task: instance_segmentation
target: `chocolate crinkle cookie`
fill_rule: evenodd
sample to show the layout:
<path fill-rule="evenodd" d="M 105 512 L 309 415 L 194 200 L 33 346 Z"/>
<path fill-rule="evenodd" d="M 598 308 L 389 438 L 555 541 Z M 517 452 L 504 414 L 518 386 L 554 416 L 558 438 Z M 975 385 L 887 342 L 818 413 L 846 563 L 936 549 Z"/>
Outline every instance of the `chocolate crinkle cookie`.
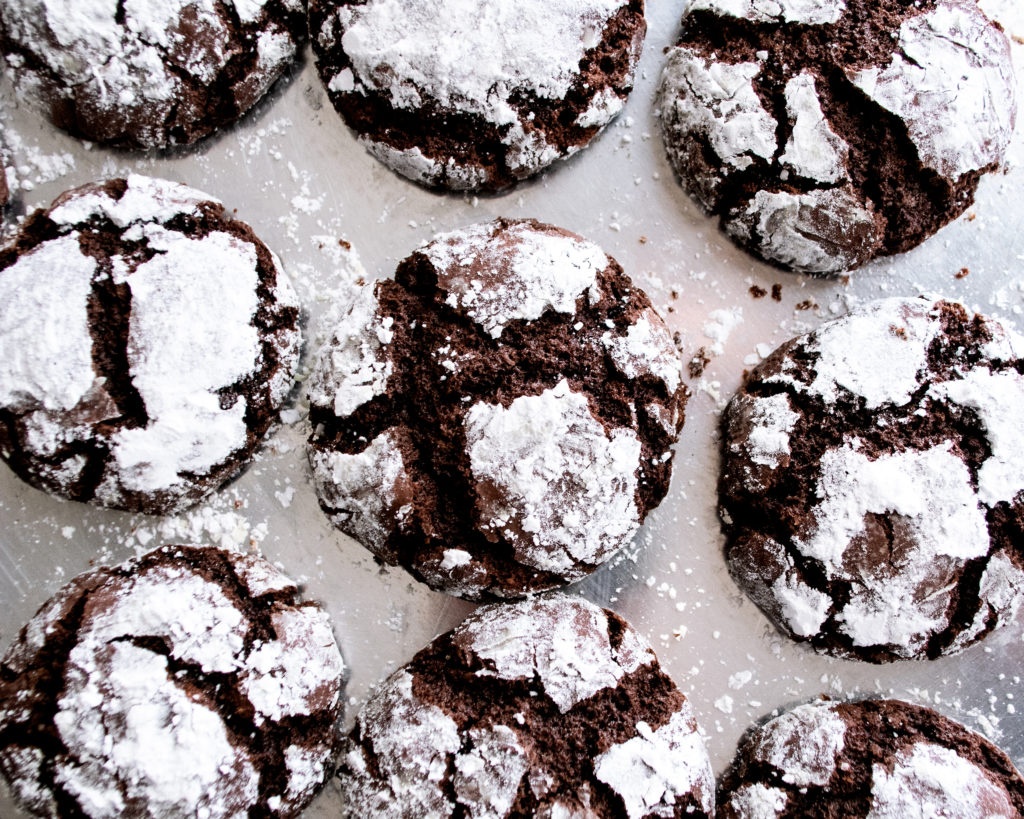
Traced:
<path fill-rule="evenodd" d="M 724 462 L 720 486 L 721 509 L 728 538 L 727 558 L 733 578 L 784 632 L 827 653 L 877 662 L 908 658 L 933 658 L 961 650 L 1015 619 L 1024 593 L 1024 339 L 995 321 L 968 313 L 961 305 L 940 300 L 896 298 L 871 303 L 783 345 L 752 371 L 723 418 Z"/>
<path fill-rule="evenodd" d="M 1024 781 L 1005 753 L 982 736 L 932 710 L 897 700 L 868 700 L 848 703 L 821 701 L 796 707 L 751 732 L 740 746 L 735 761 L 719 785 L 720 819 L 774 819 L 778 817 L 842 817 L 846 819 L 932 819 L 939 816 L 960 819 L 1018 819 L 1024 815 Z"/>
<path fill-rule="evenodd" d="M 326 614 L 313 603 L 296 603 L 297 587 L 262 558 L 205 547 L 167 546 L 124 564 L 79 575 L 42 606 L 0 662 L 0 768 L 22 806 L 42 817 L 184 817 L 295 816 L 312 798 L 329 771 L 338 742 L 345 668 Z"/>
<path fill-rule="evenodd" d="M 855 268 L 876 257 L 910 250 L 970 206 L 981 175 L 997 169 L 1010 142 L 1016 114 L 1015 85 L 1008 38 L 969 0 L 688 0 L 680 42 L 668 52 L 657 100 L 669 159 L 691 195 L 740 243 L 772 263 L 800 272 L 832 274 Z"/>
<path fill-rule="evenodd" d="M 682 361 L 669 332 L 646 296 L 599 247 L 567 231 L 533 221 L 497 220 L 441 236 L 400 263 L 394 279 L 364 288 L 321 352 L 308 383 L 313 431 L 308 449 L 320 503 L 333 522 L 390 565 L 401 565 L 436 589 L 472 599 L 518 596 L 580 579 L 630 541 L 649 511 L 663 499 L 669 485 L 673 445 L 683 422 Z"/>
<path fill-rule="evenodd" d="M 173 182 L 133 176 L 74 189 L 28 218 L 18 235 L 0 250 L 0 430 L 0 455 L 22 479 L 55 495 L 121 509 L 161 514 L 180 510 L 209 494 L 242 469 L 273 422 L 292 385 L 301 342 L 296 298 L 276 259 L 247 225 L 228 216 L 223 206 L 206 195 Z"/>
<path fill-rule="evenodd" d="M 310 30 L 318 71 L 333 104 L 362 143 L 375 156 L 398 173 L 421 184 L 453 190 L 501 190 L 584 148 L 621 110 L 630 91 L 646 28 L 643 0 L 309 0 Z"/>
<path fill-rule="evenodd" d="M 307 32 L 303 0 L 73 0 L 0 0 L 0 47 L 19 93 L 41 107 L 54 124 L 80 138 L 122 147 L 144 149 L 191 143 L 236 120 L 262 97 L 278 77 L 291 66 Z"/>
<path fill-rule="evenodd" d="M 342 816 L 363 819 L 399 819 L 407 817 L 536 817 L 540 819 L 638 819 L 645 817 L 712 817 L 715 779 L 689 703 L 662 669 L 647 643 L 621 617 L 579 599 L 556 595 L 515 603 L 484 606 L 453 631 L 439 637 L 383 683 L 364 706 L 341 754 L 338 776 L 344 801 Z"/>

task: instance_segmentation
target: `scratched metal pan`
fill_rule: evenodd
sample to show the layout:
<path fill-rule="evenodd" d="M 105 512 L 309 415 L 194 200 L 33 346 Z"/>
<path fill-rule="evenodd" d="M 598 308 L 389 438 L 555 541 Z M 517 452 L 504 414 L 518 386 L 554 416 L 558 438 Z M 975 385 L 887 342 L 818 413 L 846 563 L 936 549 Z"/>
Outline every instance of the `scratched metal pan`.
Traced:
<path fill-rule="evenodd" d="M 648 293 L 691 355 L 703 346 L 711 360 L 693 387 L 670 493 L 621 557 L 575 587 L 573 591 L 621 613 L 648 638 L 697 711 L 717 773 L 726 766 L 744 729 L 771 710 L 816 696 L 895 695 L 933 707 L 984 732 L 1024 765 L 1024 623 L 1017 623 L 959 656 L 932 662 L 901 662 L 882 667 L 824 658 L 782 639 L 733 585 L 723 563 L 715 490 L 719 461 L 717 432 L 720 409 L 761 353 L 857 302 L 887 295 L 944 294 L 1024 329 L 1024 140 L 1014 143 L 1007 173 L 982 182 L 975 205 L 965 216 L 908 255 L 872 264 L 843 281 L 802 278 L 772 269 L 735 248 L 682 192 L 666 162 L 651 106 L 664 51 L 677 34 L 681 2 L 650 2 L 649 32 L 635 91 L 622 116 L 586 151 L 507 195 L 487 197 L 437 195 L 390 174 L 358 145 L 329 105 L 309 58 L 254 111 L 229 132 L 173 157 L 150 158 L 92 147 L 58 133 L 0 83 L 0 115 L 21 181 L 18 206 L 22 212 L 88 180 L 134 171 L 180 180 L 224 200 L 281 256 L 303 297 L 309 340 L 306 361 L 333 305 L 344 302 L 359 277 L 389 276 L 400 259 L 438 231 L 500 216 L 531 216 L 572 229 L 601 244 Z M 217 541 L 259 550 L 305 584 L 306 593 L 328 609 L 351 671 L 349 721 L 375 683 L 469 613 L 473 605 L 430 591 L 399 570 L 382 569 L 352 540 L 332 529 L 318 508 L 302 446 L 309 426 L 298 399 L 246 473 L 200 508 L 172 520 L 130 515 L 57 500 L 23 484 L 0 466 L 0 646 L 3 651 L 39 605 L 72 576 L 97 564 L 118 562 L 163 542 Z M 330 785 L 308 811 L 311 816 L 330 816 L 339 802 Z M 1024 34 L 1013 0 L 989 0 L 1009 10 L 1011 33 Z M 0 787 L 0 816 L 21 815 Z M 778 294 L 778 300 L 751 297 L 753 285 Z M 352 242 L 364 269 L 338 240 Z"/>

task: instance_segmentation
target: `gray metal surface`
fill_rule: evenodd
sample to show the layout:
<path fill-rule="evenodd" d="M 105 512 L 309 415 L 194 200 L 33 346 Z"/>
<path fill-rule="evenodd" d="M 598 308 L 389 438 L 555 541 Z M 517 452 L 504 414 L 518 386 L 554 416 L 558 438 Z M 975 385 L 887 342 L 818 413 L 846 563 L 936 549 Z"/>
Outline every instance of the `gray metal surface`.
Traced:
<path fill-rule="evenodd" d="M 96 178 L 134 171 L 180 180 L 224 200 L 282 257 L 302 296 L 309 323 L 307 363 L 331 304 L 343 302 L 361 271 L 337 240 L 352 242 L 370 277 L 388 276 L 399 260 L 436 232 L 503 215 L 536 217 L 572 229 L 601 244 L 644 287 L 691 354 L 703 346 L 714 353 L 703 377 L 695 379 L 670 493 L 623 556 L 572 590 L 623 615 L 647 637 L 698 713 L 716 771 L 723 770 L 747 726 L 774 709 L 824 693 L 839 697 L 878 692 L 933 706 L 994 738 L 1021 765 L 1024 761 L 1023 622 L 956 657 L 933 662 L 903 662 L 881 667 L 820 657 L 778 636 L 755 607 L 741 597 L 726 573 L 715 506 L 718 412 L 758 354 L 856 302 L 885 295 L 939 293 L 1024 327 L 1024 144 L 1017 138 L 1006 175 L 983 180 L 975 208 L 911 254 L 871 265 L 843 281 L 812 280 L 775 271 L 736 249 L 682 192 L 664 158 L 651 104 L 664 49 L 674 39 L 682 3 L 653 0 L 648 11 L 649 33 L 635 93 L 621 116 L 592 147 L 531 183 L 499 197 L 444 196 L 427 192 L 392 174 L 360 148 L 329 105 L 309 59 L 261 105 L 230 132 L 172 158 L 141 157 L 84 145 L 55 131 L 0 84 L 2 125 L 21 172 L 23 207 L 47 203 L 62 190 Z M 61 502 L 23 484 L 0 466 L 0 650 L 5 650 L 25 620 L 68 578 L 99 563 L 118 562 L 163 542 L 225 542 L 256 548 L 305 583 L 306 593 L 328 609 L 351 671 L 349 721 L 375 683 L 436 635 L 456 625 L 473 606 L 431 591 L 398 570 L 380 569 L 358 544 L 330 528 L 317 505 L 302 449 L 308 425 L 299 400 L 248 471 L 207 505 L 169 521 Z M 309 810 L 310 817 L 335 814 L 337 795 L 328 787 Z M 781 301 L 752 298 L 749 288 L 781 285 Z M 1008 8 L 1018 35 L 1024 35 L 1013 0 L 988 0 Z M 0 816 L 20 816 L 0 787 Z"/>

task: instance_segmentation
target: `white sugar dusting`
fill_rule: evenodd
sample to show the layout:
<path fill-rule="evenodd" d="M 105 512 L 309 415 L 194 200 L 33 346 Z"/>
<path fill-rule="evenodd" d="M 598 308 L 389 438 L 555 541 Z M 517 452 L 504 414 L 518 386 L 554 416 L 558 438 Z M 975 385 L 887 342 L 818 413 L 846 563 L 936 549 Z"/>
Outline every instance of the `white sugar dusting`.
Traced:
<path fill-rule="evenodd" d="M 401 669 L 383 684 L 368 702 L 360 715 L 361 732 L 376 754 L 377 776 L 369 772 L 364 750 L 352 746 L 344 760 L 352 775 L 341 778 L 343 795 L 352 815 L 364 815 L 449 816 L 455 806 L 445 795 L 439 784 L 445 776 L 449 758 L 461 748 L 457 724 L 437 707 L 422 703 L 412 694 L 413 677 Z"/>
<path fill-rule="evenodd" d="M 339 418 L 345 418 L 376 396 L 384 394 L 393 369 L 392 363 L 387 355 L 387 346 L 393 338 L 393 319 L 377 315 L 379 307 L 374 285 L 370 284 L 358 289 L 347 312 L 332 330 L 331 337 L 318 354 L 315 366 L 307 382 L 307 395 L 312 405 L 328 408 Z"/>
<path fill-rule="evenodd" d="M 760 729 L 752 753 L 753 759 L 772 766 L 782 772 L 782 781 L 797 787 L 826 786 L 836 769 L 837 760 L 845 745 L 846 723 L 837 715 L 830 704 L 817 703 L 799 706 L 775 719 Z"/>
<path fill-rule="evenodd" d="M 1011 819 L 1019 814 L 1005 788 L 968 760 L 960 756 L 952 749 L 925 742 L 918 742 L 896 753 L 891 773 L 887 766 L 877 763 L 872 766 L 872 800 L 867 819 L 929 819 L 933 817 L 957 817 L 961 819 Z"/>
<path fill-rule="evenodd" d="M 1012 503 L 1024 489 L 1024 461 L 1019 454 L 1024 451 L 1024 428 L 1020 419 L 1021 409 L 1024 405 L 1024 377 L 1012 370 L 1002 373 L 995 373 L 983 366 L 969 371 L 963 379 L 947 381 L 933 387 L 928 394 L 973 410 L 981 421 L 992 452 L 981 466 L 978 477 L 978 496 L 983 503 L 991 507 L 1001 502 Z"/>
<path fill-rule="evenodd" d="M 448 293 L 447 304 L 463 310 L 494 338 L 499 338 L 506 324 L 512 321 L 537 319 L 548 309 L 572 315 L 576 312 L 577 299 L 586 292 L 595 303 L 598 299 L 597 277 L 611 262 L 595 244 L 574 236 L 547 231 L 528 222 L 514 222 L 505 227 L 498 223 L 479 224 L 440 236 L 422 250 L 437 270 L 439 288 Z"/>
<path fill-rule="evenodd" d="M 154 226 L 142 231 L 158 254 L 125 277 L 114 276 L 118 284 L 126 280 L 131 290 L 132 306 L 128 342 L 128 360 L 134 386 L 145 403 L 149 421 L 144 427 L 123 430 L 114 435 L 112 454 L 117 466 L 117 477 L 110 476 L 97 491 L 98 496 L 114 501 L 122 488 L 143 492 L 161 491 L 185 481 L 184 473 L 203 473 L 246 444 L 245 400 L 241 398 L 225 410 L 216 391 L 256 371 L 260 354 L 258 333 L 252 322 L 258 306 L 255 246 L 218 231 L 198 240 Z"/>
<path fill-rule="evenodd" d="M 815 85 L 815 76 L 806 71 L 787 81 L 785 92 L 787 111 L 794 130 L 779 161 L 798 175 L 824 183 L 836 183 L 847 179 L 845 167 L 849 146 L 832 130 L 822 111 Z"/>
<path fill-rule="evenodd" d="M 617 369 L 629 378 L 637 378 L 650 373 L 664 382 L 671 395 L 677 391 L 682 381 L 682 361 L 671 335 L 661 318 L 649 307 L 635 323 L 630 325 L 624 337 L 607 332 L 602 335 L 602 342 L 608 350 Z"/>
<path fill-rule="evenodd" d="M 816 332 L 809 351 L 818 353 L 813 381 L 808 387 L 809 392 L 832 404 L 840 396 L 840 389 L 863 398 L 867 408 L 872 409 L 888 404 L 905 405 L 920 385 L 919 374 L 926 365 L 927 347 L 940 331 L 941 326 L 930 300 L 894 298 L 873 302 L 838 320 L 828 323 Z"/>
<path fill-rule="evenodd" d="M 92 340 L 88 330 L 87 306 L 98 264 L 80 251 L 78 234 L 73 233 L 42 244 L 0 273 L 0 358 L 5 364 L 0 370 L 0 404 L 16 410 L 72 410 L 87 393 L 97 379 L 92 367 Z"/>
<path fill-rule="evenodd" d="M 846 9 L 845 0 L 688 0 L 685 10 L 684 16 L 696 11 L 706 11 L 720 15 L 735 17 L 761 23 L 772 23 L 781 22 L 811 25 L 836 23 Z"/>
<path fill-rule="evenodd" d="M 848 269 L 859 261 L 863 246 L 870 246 L 875 241 L 877 229 L 870 203 L 854 194 L 849 187 L 817 190 L 799 194 L 758 190 L 743 210 L 737 210 L 725 222 L 726 232 L 744 243 L 757 243 L 758 250 L 764 257 L 799 272 L 838 273 Z"/>
<path fill-rule="evenodd" d="M 317 491 L 322 503 L 329 509 L 332 520 L 372 549 L 379 552 L 385 549 L 388 536 L 395 523 L 395 502 L 408 479 L 401 453 L 390 429 L 378 435 L 361 453 L 351 454 L 310 449 L 310 459 Z"/>
<path fill-rule="evenodd" d="M 994 28 L 974 3 L 958 3 L 942 0 L 933 10 L 908 18 L 901 26 L 896 50 L 888 67 L 873 67 L 849 73 L 852 81 L 881 106 L 904 120 L 923 164 L 952 179 L 1001 160 L 1011 140 L 1016 108 L 1014 94 L 1016 85 L 1006 35 Z"/>
<path fill-rule="evenodd" d="M 455 756 L 453 783 L 457 803 L 465 806 L 471 819 L 504 819 L 516 798 L 522 778 L 526 774 L 530 764 L 515 731 L 502 724 L 485 728 L 472 728 L 468 732 L 470 742 L 469 749 Z"/>
<path fill-rule="evenodd" d="M 668 723 L 654 731 L 644 721 L 637 724 L 638 736 L 613 747 L 595 758 L 594 771 L 596 778 L 606 783 L 623 799 L 629 819 L 637 819 L 652 815 L 667 815 L 677 798 L 694 794 L 703 812 L 710 814 L 713 810 L 714 792 L 714 779 L 707 753 L 688 702 L 681 710 L 673 713 Z"/>
<path fill-rule="evenodd" d="M 654 654 L 639 636 L 623 643 L 623 649 L 613 649 L 609 638 L 607 617 L 598 607 L 581 599 L 562 596 L 548 596 L 505 606 L 491 606 L 470 617 L 454 633 L 454 642 L 465 646 L 485 662 L 485 668 L 476 673 L 510 680 L 537 679 L 544 691 L 564 713 L 604 688 L 614 687 L 623 676 L 655 660 Z"/>
<path fill-rule="evenodd" d="M 635 498 L 641 446 L 634 430 L 621 427 L 607 432 L 590 411 L 586 397 L 573 391 L 565 379 L 537 396 L 520 396 L 506 409 L 499 404 L 477 403 L 465 415 L 467 448 L 476 488 L 481 529 L 492 537 L 503 537 L 512 544 L 517 560 L 529 566 L 570 576 L 579 575 L 578 564 L 599 564 L 626 543 L 640 525 Z"/>
<path fill-rule="evenodd" d="M 115 819 L 143 804 L 152 815 L 192 815 L 228 819 L 259 803 L 259 760 L 229 731 L 212 695 L 198 682 L 198 694 L 186 673 L 222 674 L 220 686 L 236 684 L 247 659 L 246 639 L 253 624 L 224 588 L 186 560 L 170 563 L 159 557 L 146 568 L 130 563 L 106 575 L 83 598 L 84 604 L 58 694 L 54 724 L 67 751 L 53 758 L 53 776 L 89 816 Z M 338 705 L 344 666 L 324 613 L 312 608 L 289 609 L 284 603 L 275 616 L 285 619 L 315 611 L 316 624 L 301 622 L 277 630 L 282 650 L 293 653 L 288 685 L 300 689 L 288 713 L 305 716 Z M 29 625 L 24 644 L 6 660 L 22 674 L 82 592 L 77 587 L 64 587 Z M 274 797 L 285 810 L 298 810 L 322 779 L 332 749 L 316 740 L 289 764 L 289 773 L 306 781 L 300 791 Z M 295 586 L 259 557 L 230 554 L 229 559 L 247 594 L 257 596 L 271 590 L 295 592 Z M 29 748 L 17 755 L 24 775 L 36 784 L 25 793 L 35 805 L 49 798 L 42 755 Z M 28 712 L 0 711 L 5 728 L 28 717 Z M 165 646 L 167 655 L 150 647 L 151 643 Z M 314 692 L 308 680 L 323 681 Z M 326 675 L 316 664 L 325 661 Z"/>
<path fill-rule="evenodd" d="M 709 60 L 690 48 L 678 46 L 670 49 L 657 93 L 656 106 L 659 111 L 670 158 L 678 171 L 683 171 L 686 160 L 677 146 L 688 144 L 694 136 L 703 136 L 726 166 L 738 170 L 748 168 L 757 159 L 771 161 L 777 149 L 776 121 L 765 109 L 752 84 L 762 69 L 759 63 L 728 64 Z M 701 181 L 708 191 L 692 191 L 708 209 L 714 204 L 709 196 L 721 180 L 710 179 Z"/>
<path fill-rule="evenodd" d="M 750 403 L 749 415 L 750 431 L 744 443 L 749 459 L 755 463 L 774 469 L 779 465 L 783 457 L 790 454 L 790 435 L 801 415 L 792 410 L 788 395 L 780 394 L 753 398 Z"/>
<path fill-rule="evenodd" d="M 768 787 L 760 783 L 753 783 L 738 788 L 729 797 L 728 804 L 735 813 L 744 819 L 774 819 L 778 816 L 782 815 L 788 800 L 786 792 L 778 788 Z"/>

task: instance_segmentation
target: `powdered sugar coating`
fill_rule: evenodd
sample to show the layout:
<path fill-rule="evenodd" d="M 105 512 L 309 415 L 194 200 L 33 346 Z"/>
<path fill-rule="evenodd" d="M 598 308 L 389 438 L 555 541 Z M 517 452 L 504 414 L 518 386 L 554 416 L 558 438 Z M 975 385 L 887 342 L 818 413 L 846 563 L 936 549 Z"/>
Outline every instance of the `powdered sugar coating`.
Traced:
<path fill-rule="evenodd" d="M 680 388 L 682 377 L 679 354 L 668 329 L 654 310 L 649 308 L 636 322 L 630 325 L 625 336 L 614 336 L 609 332 L 602 335 L 602 342 L 608 349 L 617 369 L 629 378 L 637 378 L 649 372 L 664 382 L 670 393 L 674 393 Z"/>
<path fill-rule="evenodd" d="M 488 2 L 477 0 L 371 0 L 365 3 L 315 2 L 311 10 L 312 29 L 322 79 L 343 114 L 360 98 L 376 100 L 380 109 L 414 117 L 420 125 L 410 140 L 390 134 L 386 128 L 360 134 L 372 152 L 394 169 L 419 182 L 455 189 L 501 186 L 530 175 L 583 146 L 622 109 L 642 42 L 642 17 L 632 23 L 638 34 L 614 58 L 617 68 L 583 69 L 585 60 L 605 44 L 606 34 L 630 0 L 531 0 Z M 433 122 L 438 112 L 481 124 L 481 139 L 495 140 L 504 156 L 494 160 L 476 156 L 471 144 L 444 157 L 443 141 L 450 138 L 458 147 L 465 138 L 458 127 Z M 580 134 L 560 135 L 544 113 L 551 107 L 568 110 L 570 105 L 583 109 L 573 122 Z M 511 180 L 496 178 L 489 165 L 493 160 Z M 362 131 L 366 123 L 351 123 Z"/>
<path fill-rule="evenodd" d="M 785 93 L 787 111 L 793 129 L 779 162 L 800 176 L 824 183 L 836 183 L 848 179 L 845 166 L 849 148 L 846 142 L 834 132 L 825 118 L 815 86 L 815 79 L 812 73 L 803 72 L 787 82 Z"/>
<path fill-rule="evenodd" d="M 573 574 L 577 564 L 597 565 L 619 548 L 640 525 L 634 497 L 641 445 L 634 431 L 623 428 L 607 432 L 591 413 L 585 396 L 572 392 L 566 380 L 540 395 L 518 397 L 508 408 L 478 402 L 465 416 L 467 448 L 477 489 L 482 531 L 499 530 L 512 542 L 519 562 L 541 569 Z"/>
<path fill-rule="evenodd" d="M 714 779 L 703 741 L 698 732 L 696 721 L 689 706 L 686 702 L 683 709 L 674 713 L 667 724 L 656 730 L 642 722 L 637 724 L 638 735 L 625 743 L 613 746 L 595 759 L 595 777 L 608 785 L 623 799 L 629 819 L 655 815 L 667 815 L 677 796 L 695 793 L 703 810 L 710 815 L 714 804 Z"/>
<path fill-rule="evenodd" d="M 745 207 L 736 211 L 727 218 L 724 225 L 727 233 L 742 241 L 756 246 L 765 258 L 797 271 L 817 273 L 837 273 L 855 266 L 860 261 L 863 246 L 871 246 L 877 242 L 878 228 L 872 206 L 846 188 L 830 188 L 798 194 L 758 190 Z"/>
<path fill-rule="evenodd" d="M 873 767 L 872 802 L 867 819 L 924 819 L 936 816 L 955 816 L 964 819 L 1011 819 L 1019 814 L 1002 786 L 987 776 L 984 771 L 958 755 L 954 750 L 933 744 L 918 742 L 896 755 L 892 771 L 877 763 Z"/>
<path fill-rule="evenodd" d="M 613 815 L 643 816 L 712 815 L 714 790 L 710 764 L 689 704 L 659 671 L 656 659 L 644 640 L 618 617 L 581 599 L 552 594 L 516 603 L 481 607 L 455 630 L 438 638 L 383 684 L 359 714 L 339 770 L 345 816 L 403 817 L 461 814 L 479 819 L 524 815 L 568 819 Z"/>
<path fill-rule="evenodd" d="M 92 365 L 92 344 L 87 325 L 87 305 L 97 267 L 95 260 L 81 253 L 76 236 L 68 235 L 40 246 L 5 270 L 0 282 L 0 357 L 6 364 L 0 371 L 0 404 L 21 410 L 38 409 L 57 411 L 73 409 L 96 381 Z M 42 276 L 41 271 L 53 271 Z"/>
<path fill-rule="evenodd" d="M 390 318 L 377 316 L 378 303 L 373 285 L 364 285 L 358 292 L 350 307 L 335 328 L 330 339 L 322 349 L 307 383 L 308 396 L 311 403 L 331 406 L 338 417 L 347 417 L 362 405 L 376 396 L 384 393 L 394 367 L 382 349 L 391 341 Z"/>
<path fill-rule="evenodd" d="M 438 286 L 449 293 L 445 303 L 464 312 L 496 339 L 500 337 L 505 326 L 511 321 L 537 319 L 548 309 L 571 315 L 575 313 L 577 298 L 588 292 L 592 301 L 597 301 L 597 275 L 610 265 L 608 257 L 593 243 L 563 232 L 544 232 L 527 222 L 517 222 L 504 229 L 497 223 L 484 223 L 439 236 L 422 250 L 438 271 Z"/>
<path fill-rule="evenodd" d="M 133 175 L 126 180 L 88 186 L 64 194 L 46 216 L 56 236 L 31 234 L 20 240 L 25 247 L 0 274 L 0 349 L 12 366 L 0 377 L 0 402 L 18 415 L 18 426 L 2 447 L 5 458 L 21 449 L 26 461 L 23 477 L 55 493 L 119 508 L 166 512 L 186 507 L 239 471 L 289 392 L 302 341 L 294 320 L 297 310 L 294 294 L 275 257 L 242 224 L 223 218 L 223 207 L 200 192 L 172 182 Z M 189 231 L 169 226 L 184 217 L 204 227 Z M 94 466 L 91 487 L 79 484 L 89 462 Z M 68 470 L 56 472 L 51 463 L 56 456 Z"/>
<path fill-rule="evenodd" d="M 690 185 L 690 192 L 707 208 L 712 208 L 718 186 L 734 170 L 742 170 L 751 166 L 756 158 L 770 160 L 777 150 L 776 120 L 767 112 L 752 84 L 762 69 L 758 63 L 747 62 L 734 64 L 714 61 L 687 47 L 677 46 L 669 51 L 657 93 L 656 106 L 660 114 L 670 160 L 681 175 L 691 149 L 689 141 L 697 135 L 705 139 L 723 164 L 720 174 L 699 180 L 683 177 Z"/>
<path fill-rule="evenodd" d="M 729 15 L 761 23 L 784 22 L 811 25 L 833 23 L 837 21 L 846 7 L 845 0 L 688 0 L 685 10 L 686 15 L 698 11 L 706 11 L 721 15 Z"/>
<path fill-rule="evenodd" d="M 349 775 L 340 778 L 346 815 L 392 817 L 411 815 L 448 815 L 455 806 L 437 786 L 446 772 L 449 757 L 458 750 L 460 743 L 457 724 L 436 706 L 424 706 L 413 694 L 413 677 L 403 668 L 388 679 L 367 703 L 359 716 L 360 745 L 350 748 L 344 760 Z M 374 754 L 378 773 L 372 773 L 367 766 L 367 753 Z"/>
<path fill-rule="evenodd" d="M 55 123 L 86 138 L 138 148 L 166 147 L 176 142 L 192 142 L 240 115 L 255 103 L 292 61 L 304 33 L 298 23 L 302 8 L 298 0 L 286 0 L 278 6 L 261 0 L 241 0 L 220 6 L 212 0 L 125 0 L 4 0 L 1 8 L 7 26 L 2 44 L 14 79 L 22 93 L 48 110 Z"/>
<path fill-rule="evenodd" d="M 800 706 L 776 718 L 757 735 L 752 752 L 753 758 L 778 769 L 782 774 L 782 781 L 798 787 L 827 785 L 836 769 L 837 758 L 844 748 L 846 723 L 824 703 Z"/>
<path fill-rule="evenodd" d="M 507 680 L 538 680 L 545 693 L 563 714 L 604 688 L 613 688 L 624 675 L 656 661 L 654 654 L 641 638 L 623 642 L 624 650 L 612 646 L 607 629 L 607 617 L 600 609 L 579 599 L 552 596 L 522 602 L 499 614 L 493 608 L 487 610 L 486 616 L 473 616 L 454 631 L 453 638 L 455 643 L 474 653 L 486 666 L 476 674 L 486 676 L 494 675 Z"/>
<path fill-rule="evenodd" d="M 777 788 L 766 787 L 760 783 L 756 783 L 749 785 L 745 785 L 734 792 L 731 796 L 729 806 L 734 811 L 735 815 L 750 819 L 774 819 L 782 814 L 787 802 L 787 796 L 785 792 Z"/>
<path fill-rule="evenodd" d="M 261 806 L 275 815 L 293 815 L 307 802 L 321 782 L 335 743 L 333 720 L 338 718 L 345 667 L 322 611 L 293 604 L 296 587 L 267 564 L 211 548 L 166 547 L 115 569 L 103 569 L 78 577 L 39 612 L 4 658 L 5 683 L 0 686 L 0 728 L 9 738 L 0 750 L 3 772 L 24 781 L 14 785 L 31 810 L 53 816 L 53 788 L 60 785 L 84 814 L 96 819 L 126 814 L 232 817 Z M 289 667 L 277 669 L 286 691 L 280 714 L 324 720 L 321 727 L 305 732 L 287 752 L 256 722 L 248 741 L 230 723 L 238 715 L 218 698 L 233 687 L 244 700 L 249 666 L 259 667 L 268 645 L 289 656 Z M 282 794 L 260 785 L 263 774 L 270 774 L 278 750 L 290 759 L 279 778 Z M 273 579 L 271 597 L 255 598 L 241 577 Z M 254 632 L 266 630 L 254 608 L 265 607 L 277 630 L 250 646 Z M 25 674 L 32 676 L 34 684 L 25 688 Z M 262 700 L 250 697 L 258 712 Z"/>
<path fill-rule="evenodd" d="M 1015 81 L 1007 39 L 974 4 L 944 1 L 930 11 L 906 20 L 900 28 L 899 37 L 890 65 L 850 72 L 852 82 L 883 107 L 905 121 L 923 164 L 942 175 L 954 178 L 999 162 L 1010 144 L 1015 118 Z"/>
<path fill-rule="evenodd" d="M 359 453 L 351 454 L 340 452 L 311 452 L 310 459 L 319 498 L 336 525 L 341 525 L 377 552 L 386 552 L 388 535 L 392 527 L 391 521 L 402 522 L 404 501 L 411 492 L 408 486 L 409 479 L 394 433 L 389 430 L 374 438 L 366 449 Z"/>
<path fill-rule="evenodd" d="M 955 653 L 1014 618 L 1024 598 L 1024 571 L 1011 556 L 1017 511 L 1024 500 L 1024 476 L 1019 467 L 1022 382 L 1006 331 L 992 320 L 969 316 L 960 306 L 941 301 L 897 298 L 870 303 L 781 348 L 751 376 L 752 388 L 735 397 L 726 415 L 726 463 L 722 486 L 727 527 L 735 541 L 728 551 L 732 575 L 785 631 L 831 653 L 877 661 Z M 758 441 L 773 429 L 756 408 L 770 401 L 786 412 L 786 450 L 776 465 L 761 463 Z M 751 510 L 783 523 L 754 528 L 747 521 Z"/>

